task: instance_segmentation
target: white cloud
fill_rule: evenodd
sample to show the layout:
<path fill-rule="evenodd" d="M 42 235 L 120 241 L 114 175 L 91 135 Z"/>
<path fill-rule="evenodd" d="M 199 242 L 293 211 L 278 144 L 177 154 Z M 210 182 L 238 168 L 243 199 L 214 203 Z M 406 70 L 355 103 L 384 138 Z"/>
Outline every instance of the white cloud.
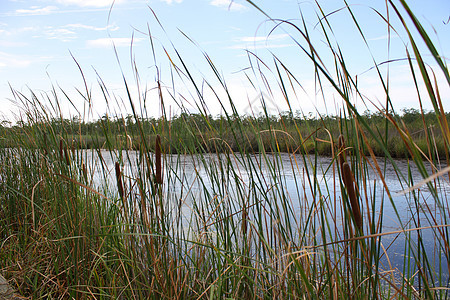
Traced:
<path fill-rule="evenodd" d="M 242 37 L 238 38 L 238 41 L 243 42 L 255 42 L 274 41 L 284 39 L 289 37 L 289 35 L 287 34 L 273 34 L 275 35 L 263 36 L 254 36 Z"/>
<path fill-rule="evenodd" d="M 249 49 L 247 48 L 256 49 L 263 49 L 280 48 L 284 48 L 293 46 L 295 44 L 287 43 L 281 43 L 282 40 L 289 38 L 289 34 L 273 34 L 275 35 L 263 36 L 250 36 L 237 38 L 236 40 L 238 44 L 228 47 L 230 49 Z"/>
<path fill-rule="evenodd" d="M 29 26 L 29 27 L 16 28 L 9 30 L 4 29 L 0 29 L 0 35 L 2 35 L 5 37 L 15 37 L 19 34 L 29 32 L 34 32 L 39 31 L 38 27 L 33 27 Z M 4 40 L 3 42 L 5 42 Z"/>
<path fill-rule="evenodd" d="M 83 29 L 97 31 L 104 31 L 109 29 L 111 31 L 115 31 L 119 29 L 119 27 L 115 25 L 110 25 L 103 27 L 97 27 L 89 25 L 82 24 L 76 23 L 78 24 L 69 24 L 64 26 L 64 27 L 74 29 Z"/>
<path fill-rule="evenodd" d="M 38 30 L 37 27 L 27 26 L 29 27 L 24 27 L 17 29 L 17 31 L 18 33 L 29 32 L 37 31 Z"/>
<path fill-rule="evenodd" d="M 294 44 L 275 44 L 271 45 L 263 44 L 255 44 L 249 45 L 239 44 L 241 45 L 236 45 L 228 47 L 228 49 L 268 49 L 285 48 L 295 46 Z"/>
<path fill-rule="evenodd" d="M 55 6 L 48 6 L 41 8 L 37 6 L 33 6 L 29 8 L 31 9 L 19 9 L 15 11 L 15 14 L 18 15 L 47 15 L 55 12 L 59 9 Z"/>
<path fill-rule="evenodd" d="M 82 7 L 106 7 L 110 6 L 114 3 L 115 5 L 124 2 L 124 0 L 73 0 L 57 0 L 58 3 L 66 5 L 74 5 Z"/>
<path fill-rule="evenodd" d="M 89 40 L 86 43 L 88 47 L 97 48 L 108 48 L 114 45 L 117 47 L 129 47 L 133 40 L 133 43 L 136 43 L 141 41 L 145 39 L 141 38 L 135 38 L 132 40 L 131 38 L 99 38 L 101 39 Z"/>
<path fill-rule="evenodd" d="M 115 25 L 109 25 L 105 27 L 98 27 L 77 23 L 73 24 L 70 24 L 59 27 L 46 26 L 45 28 L 33 27 L 24 28 L 20 29 L 21 32 L 26 31 L 32 31 L 39 32 L 32 37 L 35 38 L 43 38 L 63 41 L 64 42 L 68 42 L 72 40 L 77 39 L 79 36 L 77 32 L 80 30 L 105 31 L 109 29 L 111 31 L 115 31 L 119 29 L 119 27 Z"/>
<path fill-rule="evenodd" d="M 52 6 L 41 7 L 37 6 L 32 6 L 28 9 L 18 9 L 12 12 L 0 13 L 0 15 L 9 16 L 20 16 L 43 15 L 57 14 L 68 13 L 81 12 L 85 13 L 89 11 L 98 11 L 109 10 L 109 7 L 112 5 L 113 1 L 115 5 L 123 2 L 126 0 L 98 0 L 94 1 L 88 0 L 56 0 L 57 3 L 66 5 L 67 6 L 71 5 L 73 6 L 75 5 L 81 7 L 79 10 L 73 8 L 67 9 L 59 9 L 62 7 Z"/>
<path fill-rule="evenodd" d="M 233 0 L 212 0 L 210 3 L 211 5 L 222 8 L 227 9 L 233 11 L 238 11 L 246 9 L 246 8 L 244 5 L 237 3 Z"/>
<path fill-rule="evenodd" d="M 176 3 L 180 3 L 184 0 L 160 0 L 168 4 Z"/>
<path fill-rule="evenodd" d="M 31 61 L 30 61 L 19 56 L 3 52 L 0 52 L 0 70 L 5 67 L 11 68 L 15 68 L 26 67 L 31 64 Z"/>
<path fill-rule="evenodd" d="M 372 38 L 369 38 L 368 41 L 374 41 L 383 40 L 394 39 L 398 38 L 398 35 L 390 34 L 392 35 L 385 35 Z"/>
<path fill-rule="evenodd" d="M 28 45 L 27 43 L 23 42 L 16 42 L 12 41 L 0 40 L 0 46 L 3 47 L 23 47 Z"/>
<path fill-rule="evenodd" d="M 69 41 L 77 38 L 77 34 L 73 31 L 65 28 L 57 28 L 47 27 L 47 28 L 44 32 L 45 35 L 47 39 L 53 39 L 60 40 L 64 42 L 68 42 Z"/>
<path fill-rule="evenodd" d="M 242 28 L 234 26 L 230 26 L 229 28 L 234 31 L 241 31 L 242 29 Z"/>

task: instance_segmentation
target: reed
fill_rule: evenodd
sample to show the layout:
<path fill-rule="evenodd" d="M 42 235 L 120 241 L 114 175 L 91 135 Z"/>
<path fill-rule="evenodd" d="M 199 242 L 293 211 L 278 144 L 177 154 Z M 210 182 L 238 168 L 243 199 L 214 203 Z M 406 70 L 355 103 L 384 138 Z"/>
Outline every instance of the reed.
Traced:
<path fill-rule="evenodd" d="M 448 190 L 448 156 L 437 155 L 434 136 L 440 134 L 445 152 L 449 151 L 447 117 L 436 85 L 450 83 L 447 67 L 430 39 L 404 1 L 397 4 L 387 1 L 390 17 L 400 21 L 398 31 L 418 30 L 418 34 L 408 34 L 407 57 L 413 82 L 420 81 L 427 87 L 426 94 L 417 86 L 421 101 L 432 101 L 433 113 L 419 111 L 419 121 L 423 126 L 423 146 L 418 145 L 413 133 L 392 109 L 389 89 L 385 89 L 386 103 L 371 118 L 357 110 L 351 95 L 364 95 L 346 67 L 346 60 L 332 34 L 332 20 L 317 2 L 317 27 L 330 52 L 322 53 L 316 46 L 309 22 L 282 21 L 274 25 L 274 30 L 283 26 L 291 30 L 300 54 L 310 60 L 318 86 L 332 85 L 344 107 L 332 123 L 327 116 L 290 118 L 295 113 L 291 110 L 275 119 L 265 110 L 261 122 L 239 115 L 228 85 L 210 58 L 205 53 L 205 63 L 213 75 L 198 82 L 180 52 L 164 48 L 173 75 L 188 81 L 196 92 L 189 95 L 202 113 L 190 114 L 181 104 L 182 116 L 172 120 L 164 114 L 152 127 L 146 120 L 146 93 L 133 96 L 124 74 L 124 86 L 128 98 L 118 105 L 131 108 L 133 122 L 111 120 L 115 108 L 108 106 L 106 117 L 97 122 L 101 131 L 81 132 L 83 127 L 64 122 L 59 110 L 61 98 L 55 92 L 42 99 L 30 90 L 30 96 L 12 89 L 15 100 L 23 109 L 21 124 L 7 134 L 12 147 L 0 149 L 0 272 L 22 296 L 37 299 L 67 298 L 122 299 L 228 299 L 232 298 L 323 299 L 444 299 L 449 297 L 450 240 Z M 250 55 L 249 79 L 256 86 L 258 80 L 274 75 L 277 83 L 268 89 L 280 88 L 286 102 L 294 101 L 292 88 L 301 81 L 289 67 L 289 62 L 282 62 L 274 55 L 270 61 Z M 216 120 L 208 115 L 200 85 L 213 89 L 224 114 Z M 431 82 L 423 51 L 416 46 L 419 41 L 424 43 L 447 82 Z M 410 159 L 402 161 L 393 160 L 391 139 L 394 134 Z M 353 7 L 343 3 L 362 39 L 366 40 Z M 164 107 L 166 94 L 158 71 L 156 75 L 160 98 L 154 100 Z M 105 102 L 114 103 L 105 84 L 99 80 Z M 380 63 L 374 62 L 382 86 L 389 86 L 389 79 L 381 75 Z M 97 147 L 72 147 L 75 135 L 79 146 L 95 141 Z M 321 157 L 314 149 L 327 149 L 329 157 Z M 120 126 L 123 131 L 119 137 L 115 128 Z M 95 101 L 87 90 L 85 98 Z M 137 90 L 144 91 L 137 80 Z M 168 88 L 169 95 L 177 94 Z"/>

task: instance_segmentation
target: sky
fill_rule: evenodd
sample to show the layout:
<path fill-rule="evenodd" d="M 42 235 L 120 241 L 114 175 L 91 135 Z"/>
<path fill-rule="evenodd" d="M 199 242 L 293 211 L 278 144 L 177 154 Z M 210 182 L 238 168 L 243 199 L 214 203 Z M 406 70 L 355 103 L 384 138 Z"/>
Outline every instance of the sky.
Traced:
<path fill-rule="evenodd" d="M 105 114 L 118 116 L 130 114 L 133 106 L 141 113 L 159 117 L 162 113 L 160 97 L 164 98 L 165 114 L 177 115 L 184 109 L 194 113 L 204 109 L 215 116 L 231 109 L 227 99 L 231 97 L 239 113 L 250 114 L 261 113 L 261 97 L 265 99 L 270 113 L 276 114 L 289 108 L 286 97 L 292 110 L 306 115 L 339 114 L 343 102 L 330 84 L 322 79 L 320 88 L 312 62 L 299 46 L 309 48 L 298 28 L 307 27 L 310 40 L 330 74 L 335 74 L 332 50 L 341 52 L 350 75 L 355 79 L 365 101 L 355 94 L 352 98 L 358 109 L 375 111 L 383 107 L 386 98 L 374 65 L 379 63 L 382 76 L 389 84 L 391 100 L 396 109 L 419 108 L 419 101 L 406 57 L 406 49 L 411 49 L 407 36 L 391 7 L 387 12 L 384 0 L 351 0 L 347 1 L 364 35 L 363 39 L 343 1 L 331 0 L 316 1 L 271 0 L 253 1 L 267 16 L 246 1 L 214 0 L 115 0 L 16 0 L 0 0 L 0 119 L 16 120 L 22 117 L 26 104 L 16 99 L 11 89 L 21 93 L 30 100 L 33 92 L 51 114 L 61 113 L 67 118 L 78 116 L 86 119 L 99 118 Z M 429 34 L 445 61 L 448 61 L 450 46 L 450 1 L 446 0 L 408 1 L 408 3 Z M 419 42 L 428 64 L 434 71 L 446 111 L 450 111 L 450 90 L 440 70 L 423 45 Z M 320 9 L 327 15 L 329 38 L 333 47 L 329 46 L 319 24 Z M 282 69 L 283 83 L 278 79 L 277 66 L 288 69 L 292 80 Z M 389 39 L 385 20 L 388 16 L 396 31 L 391 31 Z M 426 109 L 432 108 L 424 93 L 422 101 Z M 131 102 L 125 90 L 124 77 L 130 92 Z M 107 88 L 106 97 L 100 86 Z M 163 92 L 158 94 L 158 82 Z M 91 96 L 86 97 L 86 86 Z"/>

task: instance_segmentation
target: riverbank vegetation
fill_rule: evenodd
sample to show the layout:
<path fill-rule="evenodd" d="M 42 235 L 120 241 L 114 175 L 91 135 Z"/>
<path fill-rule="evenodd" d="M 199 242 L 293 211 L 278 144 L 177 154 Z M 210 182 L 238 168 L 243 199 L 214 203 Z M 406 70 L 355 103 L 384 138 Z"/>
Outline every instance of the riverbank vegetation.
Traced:
<path fill-rule="evenodd" d="M 13 148 L 17 146 L 16 141 L 26 139 L 26 133 L 48 127 L 46 135 L 53 133 L 66 140 L 70 148 L 85 149 L 120 149 L 139 150 L 143 143 L 142 138 L 153 149 L 156 134 L 163 134 L 163 147 L 166 153 L 223 152 L 229 149 L 236 153 L 242 150 L 249 152 L 273 151 L 271 139 L 275 137 L 278 143 L 276 152 L 299 152 L 299 145 L 303 144 L 304 151 L 310 154 L 331 155 L 332 151 L 329 145 L 330 136 L 336 139 L 342 131 L 342 124 L 348 122 L 345 117 L 333 116 L 304 116 L 299 110 L 295 113 L 286 112 L 275 115 L 244 116 L 232 115 L 229 120 L 224 116 L 216 116 L 184 113 L 171 117 L 168 121 L 164 118 L 141 118 L 135 119 L 133 115 L 122 117 L 110 117 L 106 115 L 94 122 L 85 122 L 76 117 L 72 119 L 50 119 L 43 122 L 47 124 L 28 124 L 24 122 L 9 127 L 7 123 L 0 127 L 1 136 L 0 148 Z M 371 113 L 367 111 L 360 117 L 379 138 L 384 140 L 384 145 L 393 158 L 411 158 L 406 144 L 402 143 L 402 131 L 408 133 L 421 152 L 428 152 L 437 157 L 445 158 L 447 149 L 442 133 L 439 129 L 439 117 L 432 111 L 424 112 L 412 108 L 404 109 L 398 114 Z M 377 156 L 384 156 L 384 151 L 373 138 L 368 138 L 369 147 L 364 150 L 364 155 L 369 155 L 369 149 Z M 380 132 L 377 127 L 387 120 L 395 124 L 400 124 L 400 129 L 389 125 L 387 132 Z M 236 140 L 233 134 L 241 125 L 244 129 L 241 140 Z M 221 140 L 226 147 L 216 145 L 216 140 Z M 446 121 L 450 123 L 450 113 L 445 113 Z M 430 141 L 433 149 L 427 148 Z M 162 126 L 166 128 L 166 132 L 161 131 Z M 237 118 L 241 124 L 236 123 Z"/>
<path fill-rule="evenodd" d="M 338 117 L 302 117 L 292 111 L 281 115 L 239 116 L 223 78 L 209 59 L 204 56 L 219 83 L 227 97 L 217 101 L 231 105 L 220 117 L 189 113 L 152 120 L 134 109 L 142 98 L 134 99 L 129 91 L 125 100 L 134 110 L 130 117 L 105 117 L 93 123 L 75 119 L 66 120 L 62 115 L 49 113 L 46 100 L 56 107 L 60 100 L 55 94 L 42 98 L 12 90 L 16 101 L 23 104 L 23 118 L 15 126 L 3 126 L 0 157 L 0 271 L 20 295 L 36 299 L 66 298 L 127 299 L 343 299 L 444 299 L 449 297 L 450 242 L 448 187 L 450 130 L 437 85 L 423 59 L 423 52 L 430 53 L 437 65 L 433 72 L 443 74 L 445 87 L 450 84 L 450 76 L 445 62 L 405 2 L 388 2 L 390 17 L 403 21 L 397 31 L 418 31 L 418 39 L 425 43 L 425 50 L 419 52 L 412 34 L 405 48 L 413 82 L 424 82 L 426 93 L 417 88 L 420 101 L 430 101 L 434 111 L 411 110 L 395 113 L 386 88 L 386 106 L 371 114 L 358 111 L 349 96 L 363 94 L 351 76 L 337 45 L 332 42 L 331 26 L 324 12 L 318 7 L 318 24 L 331 49 L 332 63 L 326 66 L 310 39 L 307 24 L 284 22 L 298 33 L 299 54 L 310 58 L 316 80 L 329 83 L 340 96 L 344 108 Z M 286 91 L 295 78 L 276 58 L 273 67 L 279 76 L 276 88 Z M 189 73 L 180 56 L 169 59 L 176 73 Z M 405 169 L 400 168 L 393 156 L 408 157 Z M 388 184 L 386 178 L 388 169 L 397 177 L 395 185 Z M 329 156 L 325 164 L 318 164 L 320 152 Z M 353 8 L 344 4 L 345 10 L 353 17 Z M 388 81 L 380 74 L 380 81 L 386 86 Z M 87 90 L 85 98 L 94 102 Z M 126 79 L 123 88 L 130 90 Z M 290 102 L 287 92 L 284 101 Z"/>

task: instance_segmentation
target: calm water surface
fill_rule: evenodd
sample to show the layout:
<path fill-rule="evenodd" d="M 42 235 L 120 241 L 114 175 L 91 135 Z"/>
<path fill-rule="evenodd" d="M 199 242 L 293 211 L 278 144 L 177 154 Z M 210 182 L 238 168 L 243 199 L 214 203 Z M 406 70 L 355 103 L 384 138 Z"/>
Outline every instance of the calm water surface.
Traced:
<path fill-rule="evenodd" d="M 330 157 L 319 157 L 284 154 L 263 156 L 257 154 L 243 157 L 231 156 L 229 160 L 225 155 L 207 154 L 199 156 L 177 155 L 166 155 L 164 167 L 164 192 L 168 201 L 173 201 L 175 207 L 180 204 L 184 220 L 191 218 L 193 203 L 209 200 L 204 198 L 226 195 L 227 200 L 238 199 L 239 192 L 248 192 L 254 185 L 258 186 L 258 191 L 253 197 L 256 203 L 259 194 L 263 199 L 287 199 L 293 212 L 289 218 L 293 223 L 302 221 L 312 202 L 322 198 L 333 212 L 334 205 L 341 206 L 341 195 L 339 177 L 336 166 Z M 447 176 L 442 177 L 436 182 L 440 203 L 436 203 L 432 194 L 427 186 L 423 185 L 413 193 L 400 194 L 409 186 L 419 183 L 424 178 L 415 166 L 409 164 L 408 160 L 395 160 L 396 170 L 391 163 L 385 163 L 383 158 L 379 158 L 378 163 L 382 171 L 383 179 L 377 173 L 370 165 L 363 168 L 352 167 L 356 178 L 366 178 L 359 181 L 360 197 L 363 213 L 367 214 L 369 202 L 369 210 L 374 212 L 376 218 L 382 215 L 382 232 L 391 232 L 396 230 L 428 226 L 433 223 L 446 224 L 449 217 L 448 199 L 450 195 L 450 185 Z M 123 174 L 131 178 L 137 178 L 146 168 L 140 153 L 131 151 L 119 153 L 113 153 L 105 151 L 101 153 L 103 164 L 101 164 L 98 154 L 87 151 L 83 153 L 85 160 L 95 165 L 94 182 L 107 193 L 116 191 L 114 164 L 117 160 L 125 161 Z M 386 249 L 392 266 L 402 271 L 404 264 L 405 234 L 392 234 L 381 237 L 381 241 Z M 425 245 L 430 245 L 427 254 L 431 264 L 438 268 L 443 264 L 444 272 L 448 274 L 447 261 L 436 245 L 440 239 L 429 229 L 420 232 Z M 335 218 L 337 226 L 342 223 L 339 208 L 329 215 Z M 417 232 L 411 232 L 411 242 L 416 242 Z M 384 187 L 383 180 L 388 188 L 392 197 L 390 200 Z M 427 171 L 432 174 L 429 165 Z M 103 167 L 107 172 L 100 172 Z"/>

